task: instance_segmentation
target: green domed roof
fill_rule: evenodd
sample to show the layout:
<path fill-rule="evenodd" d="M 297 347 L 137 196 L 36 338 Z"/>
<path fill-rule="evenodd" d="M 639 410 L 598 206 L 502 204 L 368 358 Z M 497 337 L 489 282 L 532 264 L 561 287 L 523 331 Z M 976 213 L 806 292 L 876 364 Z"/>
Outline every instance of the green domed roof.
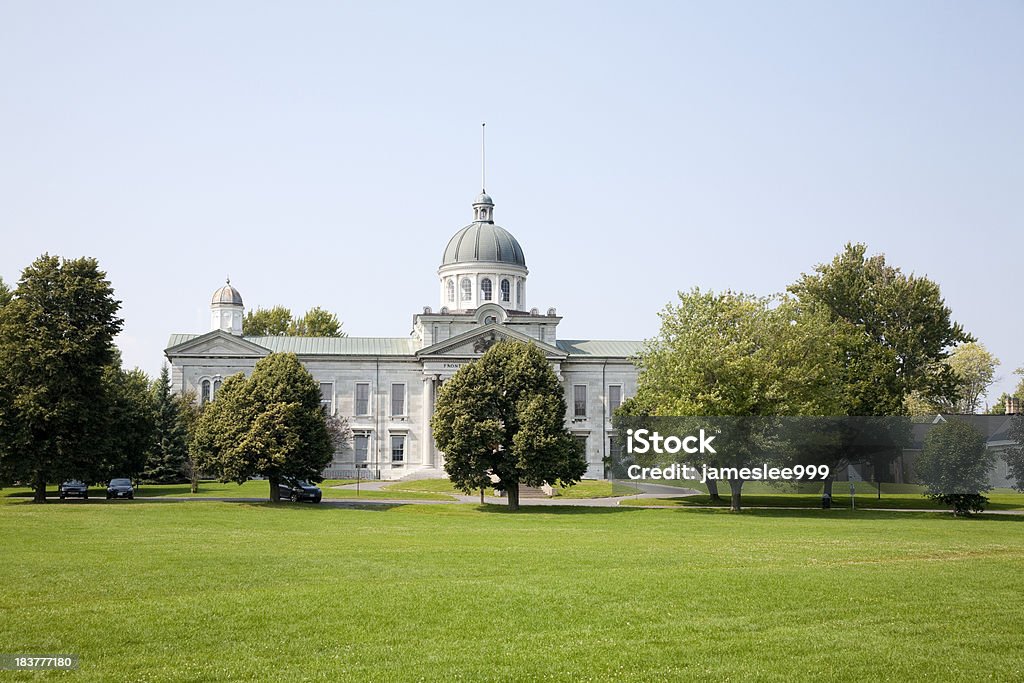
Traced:
<path fill-rule="evenodd" d="M 503 228 L 492 223 L 482 222 L 475 222 L 458 231 L 450 240 L 444 252 L 442 266 L 459 263 L 482 262 L 506 263 L 526 267 L 525 258 L 522 248 L 513 235 Z"/>

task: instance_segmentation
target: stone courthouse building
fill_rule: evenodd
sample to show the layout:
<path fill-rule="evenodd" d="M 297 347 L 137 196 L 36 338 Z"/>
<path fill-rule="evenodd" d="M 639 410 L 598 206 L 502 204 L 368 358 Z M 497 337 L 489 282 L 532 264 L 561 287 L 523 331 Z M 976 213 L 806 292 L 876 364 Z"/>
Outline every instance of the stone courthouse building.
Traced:
<path fill-rule="evenodd" d="M 514 339 L 532 343 L 543 351 L 565 388 L 567 428 L 586 444 L 587 478 L 603 478 L 605 459 L 612 447 L 611 412 L 636 390 L 637 371 L 631 359 L 640 351 L 640 341 L 560 340 L 557 329 L 561 318 L 553 308 L 542 312 L 527 306 L 527 267 L 524 252 L 513 235 L 493 222 L 494 201 L 483 192 L 473 203 L 473 222 L 456 232 L 446 245 L 438 273 L 439 310 L 426 307 L 414 316 L 411 336 L 399 338 L 361 337 L 325 338 L 242 336 L 243 298 L 229 282 L 214 293 L 211 305 L 211 330 L 202 334 L 172 334 L 165 354 L 171 365 L 173 389 L 177 392 L 194 391 L 200 402 L 215 400 L 222 379 L 239 372 L 250 374 L 257 360 L 273 352 L 294 352 L 319 383 L 323 407 L 332 414 L 346 416 L 354 434 L 350 449 L 337 453 L 325 477 L 354 477 L 358 467 L 363 477 L 400 478 L 414 473 L 418 476 L 443 475 L 443 457 L 431 436 L 430 421 L 439 386 L 463 365 L 476 359 L 496 340 Z"/>

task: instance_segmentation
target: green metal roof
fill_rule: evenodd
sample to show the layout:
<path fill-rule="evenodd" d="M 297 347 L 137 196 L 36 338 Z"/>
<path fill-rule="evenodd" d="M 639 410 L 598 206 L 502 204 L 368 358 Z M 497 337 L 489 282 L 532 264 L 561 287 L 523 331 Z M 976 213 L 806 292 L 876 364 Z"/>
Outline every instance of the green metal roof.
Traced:
<path fill-rule="evenodd" d="M 639 341 L 611 340 L 558 340 L 556 344 L 558 348 L 572 356 L 612 357 L 619 358 L 630 358 L 637 355 L 642 350 L 643 342 Z"/>
<path fill-rule="evenodd" d="M 360 337 L 327 338 L 313 337 L 270 336 L 266 337 L 242 337 L 246 341 L 264 348 L 271 352 L 289 352 L 301 355 L 376 356 L 412 356 L 416 354 L 415 342 L 412 338 Z M 618 340 L 557 340 L 556 347 L 570 356 L 587 357 L 633 358 L 642 350 L 643 342 Z M 168 343 L 169 349 L 202 336 L 198 334 L 172 334 Z"/>
<path fill-rule="evenodd" d="M 266 337 L 243 337 L 244 340 L 262 347 L 272 352 L 289 352 L 301 355 L 358 355 L 381 356 L 411 356 L 415 354 L 414 340 L 409 338 L 353 337 L 329 338 L 315 337 L 270 336 Z M 197 334 L 172 334 L 168 344 L 168 349 L 201 336 Z"/>

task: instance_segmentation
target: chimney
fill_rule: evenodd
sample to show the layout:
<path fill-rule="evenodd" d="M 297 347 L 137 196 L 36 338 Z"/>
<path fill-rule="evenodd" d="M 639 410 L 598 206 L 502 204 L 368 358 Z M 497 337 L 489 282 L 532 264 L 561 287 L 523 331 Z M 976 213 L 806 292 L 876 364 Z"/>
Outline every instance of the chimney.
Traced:
<path fill-rule="evenodd" d="M 1005 413 L 1008 415 L 1015 415 L 1020 413 L 1020 403 L 1017 397 L 1007 397 L 1005 400 Z"/>

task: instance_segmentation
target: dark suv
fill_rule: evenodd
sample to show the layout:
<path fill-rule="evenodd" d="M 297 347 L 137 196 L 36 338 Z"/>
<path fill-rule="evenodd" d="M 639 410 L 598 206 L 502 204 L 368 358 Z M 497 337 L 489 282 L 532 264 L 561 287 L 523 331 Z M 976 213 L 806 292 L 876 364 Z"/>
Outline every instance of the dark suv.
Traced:
<path fill-rule="evenodd" d="M 308 501 L 315 503 L 320 503 L 322 498 L 322 492 L 320 488 L 305 480 L 301 480 L 283 479 L 278 486 L 279 496 L 283 499 L 287 499 L 293 502 Z"/>
<path fill-rule="evenodd" d="M 69 480 L 60 484 L 58 490 L 60 499 L 65 499 L 66 497 L 77 496 L 88 500 L 88 488 L 86 484 L 79 480 Z"/>
<path fill-rule="evenodd" d="M 106 496 L 107 499 L 118 498 L 134 499 L 134 489 L 129 478 L 119 478 L 117 479 L 112 479 L 107 487 Z"/>

